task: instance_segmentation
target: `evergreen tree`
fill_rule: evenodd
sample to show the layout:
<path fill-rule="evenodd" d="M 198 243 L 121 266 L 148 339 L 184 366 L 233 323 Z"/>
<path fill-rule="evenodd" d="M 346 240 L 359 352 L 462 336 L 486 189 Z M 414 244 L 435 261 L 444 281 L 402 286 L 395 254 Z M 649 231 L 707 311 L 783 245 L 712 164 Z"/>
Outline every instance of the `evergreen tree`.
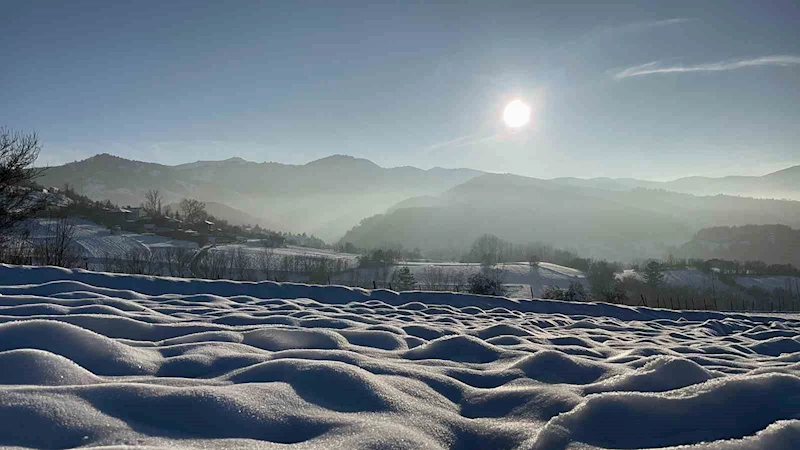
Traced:
<path fill-rule="evenodd" d="M 659 262 L 660 261 L 652 260 L 645 265 L 643 272 L 643 276 L 647 284 L 653 288 L 656 288 L 663 284 L 665 276 L 664 273 L 664 265 Z"/>
<path fill-rule="evenodd" d="M 393 282 L 397 291 L 406 291 L 415 289 L 417 284 L 416 280 L 413 274 L 407 266 L 405 266 L 394 273 Z"/>
<path fill-rule="evenodd" d="M 615 285 L 615 266 L 607 261 L 602 260 L 598 261 L 593 261 L 590 266 L 587 276 L 590 286 L 591 293 L 599 300 L 605 299 L 614 291 Z"/>

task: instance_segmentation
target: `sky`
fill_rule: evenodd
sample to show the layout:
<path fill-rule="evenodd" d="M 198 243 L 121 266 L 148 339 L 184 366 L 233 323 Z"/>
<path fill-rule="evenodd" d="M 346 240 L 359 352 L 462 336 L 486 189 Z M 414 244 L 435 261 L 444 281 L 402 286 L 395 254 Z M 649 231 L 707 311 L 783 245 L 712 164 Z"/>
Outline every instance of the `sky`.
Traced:
<path fill-rule="evenodd" d="M 588 2 L 312 2 L 90 1 L 54 2 L 0 0 L 3 12 L 0 126 L 39 134 L 43 144 L 41 164 L 62 164 L 105 152 L 132 159 L 171 164 L 238 157 L 250 160 L 299 164 L 337 153 L 367 158 L 383 166 L 464 167 L 538 177 L 626 177 L 661 180 L 691 175 L 758 175 L 800 163 L 800 4 L 795 1 Z M 518 98 L 533 109 L 530 125 L 512 130 L 502 124 L 503 107 Z"/>

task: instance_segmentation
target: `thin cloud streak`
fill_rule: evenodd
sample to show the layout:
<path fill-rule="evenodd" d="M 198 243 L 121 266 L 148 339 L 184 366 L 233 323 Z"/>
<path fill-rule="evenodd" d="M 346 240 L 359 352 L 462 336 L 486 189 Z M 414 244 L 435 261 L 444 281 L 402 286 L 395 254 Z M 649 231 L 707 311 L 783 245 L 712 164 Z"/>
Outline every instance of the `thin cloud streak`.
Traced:
<path fill-rule="evenodd" d="M 619 80 L 632 77 L 673 73 L 706 72 L 712 72 L 736 70 L 749 67 L 771 66 L 774 67 L 787 67 L 796 65 L 800 65 L 800 56 L 790 55 L 774 55 L 755 58 L 702 64 L 690 66 L 664 66 L 662 61 L 656 61 L 616 71 L 612 73 L 613 78 Z"/>
<path fill-rule="evenodd" d="M 598 30 L 599 35 L 600 34 L 636 32 L 656 28 L 681 24 L 695 21 L 698 19 L 690 18 L 669 18 L 671 19 L 653 20 L 633 22 L 622 25 L 610 26 L 605 27 Z"/>
<path fill-rule="evenodd" d="M 477 134 L 467 135 L 447 141 L 431 145 L 425 148 L 425 152 L 430 152 L 443 149 L 451 149 L 471 146 L 489 142 L 500 139 L 501 139 L 509 133 L 501 132 L 502 133 L 488 134 L 490 135 L 482 134 Z"/>

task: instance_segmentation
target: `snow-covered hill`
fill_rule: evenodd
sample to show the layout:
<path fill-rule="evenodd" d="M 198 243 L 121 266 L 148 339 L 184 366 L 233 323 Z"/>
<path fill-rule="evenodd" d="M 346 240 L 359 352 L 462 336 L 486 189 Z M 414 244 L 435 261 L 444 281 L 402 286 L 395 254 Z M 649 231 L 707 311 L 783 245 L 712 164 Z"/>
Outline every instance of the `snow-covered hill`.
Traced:
<path fill-rule="evenodd" d="M 171 279 L 59 269 L 0 266 L 0 445 L 43 448 L 135 445 L 191 448 L 520 449 L 668 448 L 691 443 L 698 449 L 787 449 L 800 447 L 800 317 L 670 311 L 608 305 L 520 300 L 441 293 L 370 291 L 333 286 Z"/>

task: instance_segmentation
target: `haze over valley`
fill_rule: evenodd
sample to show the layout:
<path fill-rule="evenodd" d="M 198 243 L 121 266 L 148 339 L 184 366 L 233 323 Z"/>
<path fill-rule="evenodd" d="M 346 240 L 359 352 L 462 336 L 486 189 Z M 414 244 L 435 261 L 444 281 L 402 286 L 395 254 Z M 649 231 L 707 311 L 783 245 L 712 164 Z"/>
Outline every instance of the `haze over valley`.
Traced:
<path fill-rule="evenodd" d="M 418 169 L 413 167 L 383 168 L 367 160 L 337 154 L 302 165 L 251 162 L 236 158 L 220 161 L 201 161 L 174 166 L 128 160 L 103 153 L 85 160 L 49 168 L 39 182 L 47 186 L 71 186 L 79 193 L 95 200 L 109 200 L 120 205 L 139 205 L 149 190 L 158 189 L 167 205 L 188 196 L 206 202 L 210 212 L 233 223 L 256 225 L 282 231 L 313 234 L 330 243 L 349 242 L 360 248 L 395 246 L 428 250 L 464 249 L 479 235 L 489 232 L 509 241 L 520 243 L 536 241 L 571 249 L 587 256 L 615 260 L 661 257 L 670 249 L 688 242 L 699 229 L 716 226 L 783 224 L 800 229 L 800 201 L 800 175 L 800 165 L 759 177 L 687 178 L 666 182 L 607 178 L 589 179 L 571 178 L 539 179 L 467 169 Z"/>

